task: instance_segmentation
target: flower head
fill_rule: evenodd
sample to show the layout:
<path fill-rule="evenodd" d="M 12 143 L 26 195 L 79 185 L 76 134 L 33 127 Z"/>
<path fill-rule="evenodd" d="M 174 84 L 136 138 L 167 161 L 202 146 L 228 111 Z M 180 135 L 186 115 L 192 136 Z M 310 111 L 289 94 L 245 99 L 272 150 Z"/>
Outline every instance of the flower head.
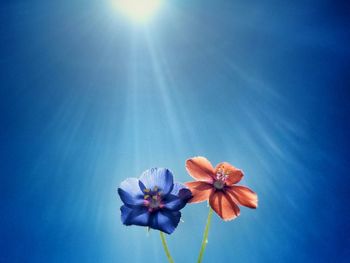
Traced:
<path fill-rule="evenodd" d="M 191 190 L 193 197 L 189 202 L 192 203 L 196 203 L 208 200 L 211 207 L 223 220 L 231 220 L 239 216 L 240 212 L 239 204 L 250 208 L 257 208 L 258 199 L 257 194 L 247 187 L 235 185 L 242 179 L 243 175 L 242 171 L 236 168 L 230 164 L 225 162 L 220 163 L 214 168 L 206 158 L 202 157 L 194 157 L 186 161 L 186 168 L 188 173 L 197 181 L 185 183 L 186 186 Z"/>
<path fill-rule="evenodd" d="M 178 224 L 181 216 L 180 210 L 183 208 L 191 197 L 191 192 L 182 184 L 173 182 L 173 175 L 168 169 L 162 168 L 152 168 L 144 172 L 139 179 L 133 178 L 129 178 L 122 182 L 118 190 L 119 195 L 124 204 L 121 208 L 121 219 L 124 225 L 133 225 L 146 226 L 170 234 L 174 231 Z"/>

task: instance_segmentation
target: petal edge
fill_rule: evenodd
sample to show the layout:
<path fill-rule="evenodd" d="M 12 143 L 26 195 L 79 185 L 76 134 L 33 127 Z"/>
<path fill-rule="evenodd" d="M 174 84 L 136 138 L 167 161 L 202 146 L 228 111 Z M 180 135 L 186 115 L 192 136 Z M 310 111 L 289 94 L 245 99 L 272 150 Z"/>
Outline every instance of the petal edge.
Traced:
<path fill-rule="evenodd" d="M 199 157 L 194 157 L 187 160 L 185 165 L 186 169 L 190 176 L 199 181 L 212 182 L 213 182 L 214 170 L 214 169 L 211 163 L 206 158 L 198 156 Z"/>
<path fill-rule="evenodd" d="M 165 195 L 171 192 L 172 191 L 174 182 L 173 181 L 173 175 L 170 170 L 169 170 L 165 168 L 152 168 L 143 172 L 140 178 L 139 179 L 141 183 L 142 186 L 149 189 L 154 189 L 154 187 L 158 187 L 163 193 Z"/>
<path fill-rule="evenodd" d="M 240 210 L 236 203 L 230 198 L 230 196 L 221 191 L 217 191 L 211 195 L 209 201 L 211 208 L 225 221 L 233 220 L 234 219 L 240 215 Z"/>
<path fill-rule="evenodd" d="M 232 186 L 227 189 L 227 190 L 238 202 L 240 205 L 255 209 L 258 207 L 258 197 L 256 193 L 249 188 L 244 186 Z"/>
<path fill-rule="evenodd" d="M 152 215 L 150 219 L 150 227 L 154 229 L 156 229 L 168 234 L 171 234 L 176 228 L 177 227 L 181 217 L 181 212 L 177 211 L 171 211 L 165 209 L 161 210 L 160 210 Z"/>
<path fill-rule="evenodd" d="M 128 178 L 121 183 L 119 188 L 118 189 L 118 193 L 122 201 L 126 204 L 132 206 L 142 205 L 143 203 L 143 193 L 139 187 L 138 180 L 139 179 L 133 178 Z"/>

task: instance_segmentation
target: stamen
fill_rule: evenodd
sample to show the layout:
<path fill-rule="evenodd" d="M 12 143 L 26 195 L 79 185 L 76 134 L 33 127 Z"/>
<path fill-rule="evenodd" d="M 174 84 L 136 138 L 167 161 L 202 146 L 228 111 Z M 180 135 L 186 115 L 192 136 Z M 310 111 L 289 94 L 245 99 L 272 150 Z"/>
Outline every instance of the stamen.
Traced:
<path fill-rule="evenodd" d="M 162 204 L 162 194 L 161 192 L 157 186 L 156 185 L 153 189 L 153 190 L 147 188 L 145 189 L 144 190 L 145 193 L 149 193 L 144 195 L 144 204 L 148 209 L 149 212 L 151 212 L 155 211 L 164 207 L 164 204 Z"/>
<path fill-rule="evenodd" d="M 214 187 L 218 190 L 222 190 L 225 186 L 225 182 L 228 177 L 229 173 L 229 170 L 225 170 L 225 166 L 223 165 L 217 169 L 216 176 L 216 181 L 214 183 Z"/>

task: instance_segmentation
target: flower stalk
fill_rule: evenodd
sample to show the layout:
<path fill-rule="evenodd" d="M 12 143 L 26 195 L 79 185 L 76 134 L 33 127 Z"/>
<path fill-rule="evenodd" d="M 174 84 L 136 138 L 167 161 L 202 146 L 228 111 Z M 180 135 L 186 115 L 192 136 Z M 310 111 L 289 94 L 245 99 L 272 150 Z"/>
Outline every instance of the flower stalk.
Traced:
<path fill-rule="evenodd" d="M 164 233 L 160 231 L 159 230 L 160 234 L 160 235 L 163 247 L 166 255 L 169 262 L 170 263 L 174 263 L 174 260 L 172 258 L 169 250 L 167 244 Z"/>
<path fill-rule="evenodd" d="M 211 207 L 209 207 L 209 211 L 207 219 L 207 221 L 204 232 L 203 237 L 203 238 L 200 251 L 198 258 L 197 263 L 201 263 L 202 261 L 202 260 L 206 246 L 208 242 L 208 238 L 209 230 L 211 222 L 211 218 L 212 218 L 213 211 Z"/>

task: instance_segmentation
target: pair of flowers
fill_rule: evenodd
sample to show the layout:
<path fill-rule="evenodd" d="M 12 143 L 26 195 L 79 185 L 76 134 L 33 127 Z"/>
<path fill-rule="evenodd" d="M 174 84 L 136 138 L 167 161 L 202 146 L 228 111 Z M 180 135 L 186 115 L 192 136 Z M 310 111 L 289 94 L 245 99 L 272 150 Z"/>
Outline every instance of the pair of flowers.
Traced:
<path fill-rule="evenodd" d="M 188 203 L 196 203 L 208 200 L 211 208 L 225 221 L 231 220 L 239 216 L 240 212 L 239 205 L 245 206 L 251 208 L 256 208 L 258 200 L 256 193 L 246 187 L 235 185 L 242 179 L 243 175 L 242 171 L 225 162 L 220 163 L 214 168 L 206 158 L 202 157 L 195 157 L 187 160 L 186 165 L 187 172 L 197 181 L 189 182 L 183 184 L 174 182 L 172 173 L 167 168 L 153 168 L 145 171 L 139 179 L 134 178 L 130 178 L 123 181 L 118 189 L 119 195 L 124 204 L 121 208 L 121 219 L 123 224 L 145 226 L 170 234 L 175 230 L 181 218 L 181 214 L 180 210 Z"/>

